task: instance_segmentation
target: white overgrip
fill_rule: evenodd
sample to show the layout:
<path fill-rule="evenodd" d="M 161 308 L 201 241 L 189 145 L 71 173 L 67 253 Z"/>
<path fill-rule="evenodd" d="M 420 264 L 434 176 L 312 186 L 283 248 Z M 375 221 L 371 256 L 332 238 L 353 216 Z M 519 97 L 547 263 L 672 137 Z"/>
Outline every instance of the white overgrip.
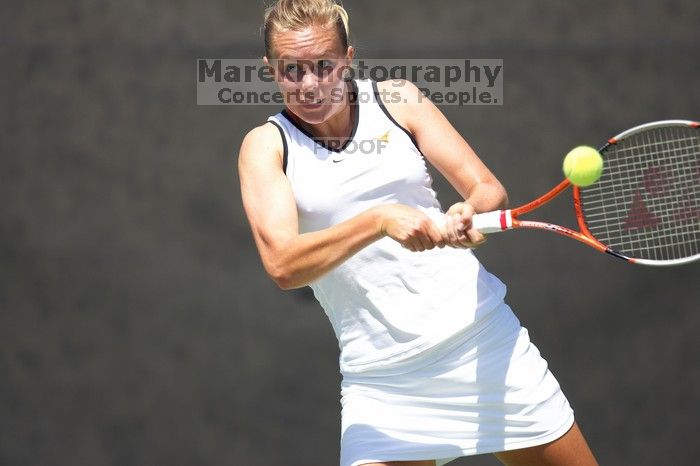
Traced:
<path fill-rule="evenodd" d="M 473 215 L 472 220 L 472 226 L 480 232 L 486 234 L 504 231 L 512 227 L 512 221 L 511 210 L 500 210 L 488 212 Z"/>

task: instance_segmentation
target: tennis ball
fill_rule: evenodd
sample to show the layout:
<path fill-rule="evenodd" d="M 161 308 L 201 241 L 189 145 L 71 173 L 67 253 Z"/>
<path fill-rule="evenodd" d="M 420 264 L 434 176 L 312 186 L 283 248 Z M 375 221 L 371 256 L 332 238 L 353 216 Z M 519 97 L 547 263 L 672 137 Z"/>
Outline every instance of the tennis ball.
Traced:
<path fill-rule="evenodd" d="M 580 187 L 584 187 L 594 184 L 600 177 L 603 170 L 603 159 L 599 152 L 595 149 L 589 146 L 578 146 L 569 152 L 565 157 L 563 163 L 563 172 L 567 179 L 573 184 Z"/>

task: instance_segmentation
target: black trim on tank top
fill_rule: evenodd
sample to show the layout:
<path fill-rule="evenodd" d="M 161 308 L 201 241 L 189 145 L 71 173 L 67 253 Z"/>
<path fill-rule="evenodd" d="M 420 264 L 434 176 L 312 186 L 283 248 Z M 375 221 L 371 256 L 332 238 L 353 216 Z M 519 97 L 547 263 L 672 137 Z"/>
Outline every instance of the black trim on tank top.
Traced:
<path fill-rule="evenodd" d="M 288 147 L 284 131 L 282 127 L 276 122 L 272 120 L 267 121 L 274 125 L 279 131 L 282 139 L 283 145 L 283 172 L 286 174 L 287 163 L 288 159 Z"/>
<path fill-rule="evenodd" d="M 317 144 L 327 150 L 337 153 L 339 153 L 346 149 L 349 144 L 353 141 L 359 124 L 360 110 L 360 106 L 358 102 L 358 93 L 357 86 L 354 80 L 349 81 L 352 89 L 349 93 L 349 101 L 351 108 L 351 118 L 353 121 L 353 125 L 351 133 L 349 137 L 340 148 L 334 148 L 327 145 L 322 140 L 318 139 L 300 125 L 297 122 L 293 116 L 288 112 L 286 108 L 281 112 L 284 117 L 302 133 Z"/>
<path fill-rule="evenodd" d="M 390 113 L 382 100 L 379 92 L 378 87 L 377 81 L 372 81 L 375 98 L 379 106 L 385 115 L 393 124 L 399 128 L 408 136 L 420 153 L 420 149 L 416 140 L 413 134 L 397 122 Z"/>

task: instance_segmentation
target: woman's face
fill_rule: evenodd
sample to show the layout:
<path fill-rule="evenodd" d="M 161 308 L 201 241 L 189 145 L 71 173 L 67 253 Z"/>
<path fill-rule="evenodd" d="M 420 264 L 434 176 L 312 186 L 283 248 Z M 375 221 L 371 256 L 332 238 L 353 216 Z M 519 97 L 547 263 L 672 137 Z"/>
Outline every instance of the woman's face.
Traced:
<path fill-rule="evenodd" d="M 285 31 L 274 34 L 271 53 L 274 57 L 265 57 L 265 63 L 272 67 L 280 89 L 284 95 L 287 108 L 298 117 L 310 124 L 317 124 L 325 122 L 342 110 L 345 105 L 345 82 L 342 78 L 342 70 L 350 66 L 354 50 L 350 47 L 344 51 L 335 29 L 331 27 L 310 26 L 300 31 Z"/>

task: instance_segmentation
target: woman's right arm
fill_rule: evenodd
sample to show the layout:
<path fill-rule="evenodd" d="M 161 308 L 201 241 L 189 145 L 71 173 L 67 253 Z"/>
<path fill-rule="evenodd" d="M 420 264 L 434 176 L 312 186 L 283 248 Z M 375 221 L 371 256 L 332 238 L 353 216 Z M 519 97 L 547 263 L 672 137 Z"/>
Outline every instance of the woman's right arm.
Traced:
<path fill-rule="evenodd" d="M 253 235 L 265 269 L 272 279 L 283 289 L 298 288 L 312 282 L 368 245 L 384 236 L 389 236 L 415 252 L 444 246 L 442 236 L 434 223 L 420 211 L 406 206 L 395 204 L 374 207 L 350 219 L 326 229 L 302 234 L 298 230 L 298 219 L 296 205 L 291 187 L 282 167 L 282 140 L 277 128 L 268 123 L 252 130 L 245 138 L 241 146 L 238 163 L 243 205 L 251 227 Z"/>

